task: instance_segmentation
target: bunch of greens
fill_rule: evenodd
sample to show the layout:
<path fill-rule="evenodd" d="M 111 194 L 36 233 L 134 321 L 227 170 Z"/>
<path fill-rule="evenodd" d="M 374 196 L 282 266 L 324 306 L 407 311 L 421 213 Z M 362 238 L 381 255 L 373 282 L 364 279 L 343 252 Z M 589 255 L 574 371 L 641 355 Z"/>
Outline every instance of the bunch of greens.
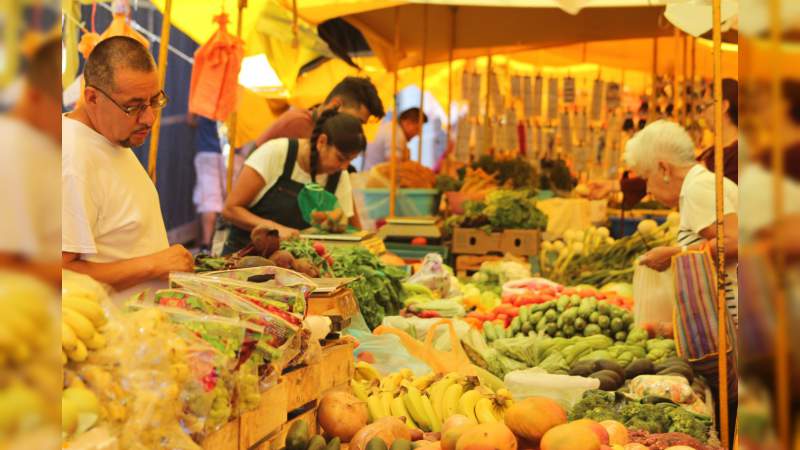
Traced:
<path fill-rule="evenodd" d="M 542 172 L 540 179 L 540 189 L 551 190 L 571 191 L 577 184 L 577 179 L 572 176 L 564 160 L 560 159 L 553 160 L 543 159 L 541 162 Z"/>
<path fill-rule="evenodd" d="M 471 165 L 473 169 L 481 169 L 488 174 L 495 175 L 499 185 L 517 189 L 531 189 L 535 188 L 536 173 L 534 168 L 527 159 L 521 156 L 511 159 L 502 159 L 493 157 L 489 155 L 484 155 Z M 465 174 L 465 169 L 459 169 L 459 176 L 463 181 Z"/>
<path fill-rule="evenodd" d="M 686 434 L 702 442 L 707 442 L 712 423 L 710 416 L 697 414 L 683 408 L 665 399 L 651 398 L 636 400 L 617 393 L 598 390 L 591 390 L 584 393 L 583 398 L 573 406 L 569 413 L 569 421 L 587 418 L 597 421 L 614 420 L 621 422 L 628 428 L 642 430 L 652 433 L 662 433 L 673 432 Z"/>
<path fill-rule="evenodd" d="M 280 249 L 291 253 L 294 258 L 299 259 L 308 259 L 315 266 L 319 269 L 321 275 L 324 276 L 331 274 L 331 268 L 328 262 L 315 248 L 313 242 L 307 239 L 297 238 L 295 239 L 290 239 L 282 240 L 280 244 Z"/>
<path fill-rule="evenodd" d="M 510 229 L 547 229 L 547 216 L 536 207 L 536 201 L 529 190 L 512 190 L 498 189 L 489 193 L 484 201 L 468 201 L 464 203 L 464 214 L 459 216 L 453 216 L 446 221 L 446 227 L 452 229 L 453 227 L 480 228 L 488 232 Z"/>
<path fill-rule="evenodd" d="M 463 181 L 447 175 L 439 175 L 436 177 L 435 188 L 440 192 L 451 192 L 460 191 Z"/>
<path fill-rule="evenodd" d="M 407 275 L 402 268 L 384 265 L 374 254 L 362 247 L 337 247 L 331 250 L 331 256 L 334 262 L 332 268 L 335 277 L 359 277 L 349 285 L 358 301 L 361 312 L 368 326 L 372 329 L 380 325 L 385 315 L 397 315 L 403 306 L 402 297 L 403 288 L 402 281 Z"/>

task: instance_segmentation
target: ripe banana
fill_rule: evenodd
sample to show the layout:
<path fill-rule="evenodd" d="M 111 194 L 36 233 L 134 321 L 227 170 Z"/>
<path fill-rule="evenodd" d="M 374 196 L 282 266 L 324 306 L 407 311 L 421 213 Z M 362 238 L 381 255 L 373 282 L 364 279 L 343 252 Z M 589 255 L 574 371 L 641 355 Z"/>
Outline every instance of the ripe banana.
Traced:
<path fill-rule="evenodd" d="M 460 398 L 458 402 L 458 413 L 463 415 L 471 419 L 476 423 L 479 423 L 475 413 L 475 406 L 477 401 L 481 398 L 481 394 L 477 391 L 473 389 L 463 394 Z"/>
<path fill-rule="evenodd" d="M 76 311 L 66 307 L 62 307 L 62 320 L 66 322 L 75 332 L 78 337 L 85 342 L 93 337 L 96 331 L 90 320 Z"/>
<path fill-rule="evenodd" d="M 422 397 L 423 406 L 426 416 L 430 418 L 431 424 L 431 432 L 441 432 L 442 422 L 439 415 L 437 415 L 432 405 L 432 403 L 429 397 L 423 394 Z"/>
<path fill-rule="evenodd" d="M 458 404 L 463 392 L 463 385 L 456 383 L 446 389 L 443 399 L 443 412 L 441 416 L 442 420 L 445 421 L 450 417 L 454 415 L 458 412 Z"/>
<path fill-rule="evenodd" d="M 61 358 L 62 366 L 67 364 L 68 362 L 68 357 L 62 348 L 61 354 Z"/>
<path fill-rule="evenodd" d="M 498 418 L 494 412 L 494 407 L 490 398 L 482 397 L 476 402 L 475 407 L 475 415 L 478 420 L 479 424 L 494 423 L 499 422 Z"/>
<path fill-rule="evenodd" d="M 396 372 L 391 374 L 388 376 L 381 379 L 380 384 L 380 389 L 386 391 L 393 392 L 398 389 L 403 378 L 401 374 Z"/>
<path fill-rule="evenodd" d="M 413 372 L 408 368 L 404 368 L 399 371 L 403 379 L 411 380 L 414 376 Z"/>
<path fill-rule="evenodd" d="M 405 406 L 402 395 L 393 398 L 390 405 L 390 411 L 392 416 L 400 418 L 402 417 L 405 418 L 406 424 L 409 428 L 418 428 Z"/>
<path fill-rule="evenodd" d="M 370 382 L 381 379 L 379 372 L 370 364 L 364 361 L 358 361 L 355 366 L 355 379 Z"/>
<path fill-rule="evenodd" d="M 443 418 L 444 414 L 444 405 L 443 401 L 446 390 L 455 383 L 454 379 L 451 377 L 445 377 L 433 384 L 429 390 L 429 396 L 434 410 L 439 418 Z"/>
<path fill-rule="evenodd" d="M 496 391 L 497 396 L 501 397 L 506 400 L 512 400 L 512 396 L 511 392 L 507 389 L 505 388 L 501 388 Z"/>
<path fill-rule="evenodd" d="M 379 398 L 381 402 L 382 407 L 382 411 L 385 413 L 385 417 L 391 416 L 391 403 L 393 396 L 391 392 L 385 391 L 379 394 Z"/>
<path fill-rule="evenodd" d="M 406 392 L 403 396 L 403 400 L 407 410 L 411 415 L 413 421 L 418 424 L 423 431 L 432 431 L 432 422 L 425 412 L 425 408 L 423 404 L 422 396 L 419 390 L 413 386 L 409 386 Z"/>
<path fill-rule="evenodd" d="M 67 351 L 67 354 L 71 360 L 77 362 L 81 362 L 85 361 L 88 356 L 88 351 L 83 341 L 77 340 L 77 345 L 74 351 Z"/>
<path fill-rule="evenodd" d="M 431 384 L 437 380 L 437 375 L 432 372 L 425 375 L 418 377 L 413 380 L 411 384 L 420 391 L 426 390 Z"/>
<path fill-rule="evenodd" d="M 97 332 L 92 337 L 92 338 L 85 342 L 86 347 L 90 350 L 97 350 L 101 349 L 105 347 L 107 342 L 105 337 L 101 333 Z"/>
<path fill-rule="evenodd" d="M 62 299 L 62 305 L 74 310 L 89 319 L 95 327 L 99 327 L 107 323 L 107 319 L 103 310 L 98 304 L 87 299 L 79 297 L 68 296 Z"/>
<path fill-rule="evenodd" d="M 366 386 L 361 382 L 351 378 L 350 383 L 351 387 L 356 397 L 360 400 L 366 402 L 368 399 L 368 394 Z"/>
<path fill-rule="evenodd" d="M 66 323 L 62 320 L 62 330 L 61 335 L 62 347 L 66 350 L 70 351 L 74 351 L 77 346 L 78 338 L 73 329 Z"/>
<path fill-rule="evenodd" d="M 380 399 L 377 394 L 373 394 L 368 397 L 367 401 L 368 411 L 370 416 L 371 422 L 373 422 L 384 417 L 386 417 L 383 413 L 383 406 Z"/>

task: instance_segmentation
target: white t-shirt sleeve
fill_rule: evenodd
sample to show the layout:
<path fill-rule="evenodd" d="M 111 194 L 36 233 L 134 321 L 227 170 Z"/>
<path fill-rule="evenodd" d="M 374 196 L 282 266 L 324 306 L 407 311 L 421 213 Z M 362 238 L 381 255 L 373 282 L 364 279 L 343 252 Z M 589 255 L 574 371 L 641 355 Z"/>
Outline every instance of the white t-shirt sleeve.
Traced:
<path fill-rule="evenodd" d="M 34 178 L 34 174 L 24 173 L 26 168 L 20 167 L 21 163 L 11 151 L 6 151 L 0 163 L 0 176 L 8 186 L 15 186 L 15 189 L 0 189 L 0 201 L 11 214 L 7 214 L 0 222 L 0 252 L 3 252 L 31 257 L 39 252 L 35 224 L 31 221 L 34 216 L 32 209 L 34 200 L 30 194 L 29 184 Z"/>
<path fill-rule="evenodd" d="M 715 180 L 713 176 L 704 176 L 694 182 L 687 193 L 685 201 L 681 206 L 680 214 L 682 219 L 682 226 L 697 234 L 712 225 L 716 222 L 716 199 Z M 738 196 L 736 184 L 726 179 L 724 183 L 724 215 L 737 213 L 738 205 Z"/>
<path fill-rule="evenodd" d="M 97 249 L 94 237 L 95 233 L 94 228 L 98 218 L 98 207 L 85 180 L 73 174 L 65 173 L 62 177 L 62 251 L 83 254 L 97 254 Z"/>
<path fill-rule="evenodd" d="M 283 169 L 288 152 L 288 139 L 275 139 L 266 142 L 252 152 L 244 164 L 253 169 L 263 178 L 265 185 L 253 200 L 249 206 L 254 206 L 275 184 L 283 173 Z"/>
<path fill-rule="evenodd" d="M 350 219 L 354 214 L 354 210 L 352 188 L 349 173 L 346 171 L 342 171 L 335 194 L 339 202 L 341 208 L 345 216 Z"/>

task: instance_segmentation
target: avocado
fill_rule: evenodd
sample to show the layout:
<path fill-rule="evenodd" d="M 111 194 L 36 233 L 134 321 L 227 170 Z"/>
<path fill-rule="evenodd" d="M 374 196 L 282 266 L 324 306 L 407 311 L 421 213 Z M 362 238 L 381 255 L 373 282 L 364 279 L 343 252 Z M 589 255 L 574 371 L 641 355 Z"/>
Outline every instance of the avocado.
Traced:
<path fill-rule="evenodd" d="M 335 437 L 329 441 L 326 446 L 325 450 L 340 450 L 341 445 L 341 441 L 339 437 Z"/>
<path fill-rule="evenodd" d="M 286 438 L 286 450 L 306 450 L 309 442 L 309 428 L 308 423 L 304 420 L 297 420 L 291 425 Z"/>
<path fill-rule="evenodd" d="M 320 435 L 314 435 L 309 441 L 308 445 L 306 450 L 326 450 L 326 442 L 324 438 Z"/>
<path fill-rule="evenodd" d="M 623 385 L 624 381 L 619 374 L 612 370 L 600 370 L 591 374 L 590 377 L 600 380 L 600 389 L 608 391 L 614 391 L 618 389 Z"/>
<path fill-rule="evenodd" d="M 580 361 L 574 364 L 571 368 L 569 372 L 570 375 L 577 376 L 587 377 L 598 370 L 595 360 L 589 360 L 585 361 Z"/>
<path fill-rule="evenodd" d="M 365 450 L 388 450 L 386 444 L 383 439 L 379 437 L 375 437 L 370 440 L 367 444 L 365 448 Z"/>
<path fill-rule="evenodd" d="M 625 379 L 624 372 L 625 374 L 624 368 L 614 360 L 606 359 L 602 359 L 596 361 L 597 370 L 611 370 L 617 373 L 621 378 Z"/>
<path fill-rule="evenodd" d="M 649 359 L 645 358 L 641 358 L 633 361 L 625 368 L 624 375 L 626 379 L 632 379 L 640 375 L 652 374 L 655 372 L 653 364 Z"/>
<path fill-rule="evenodd" d="M 411 450 L 412 448 L 412 442 L 408 440 L 404 439 L 396 439 L 392 444 L 390 448 L 390 450 Z"/>

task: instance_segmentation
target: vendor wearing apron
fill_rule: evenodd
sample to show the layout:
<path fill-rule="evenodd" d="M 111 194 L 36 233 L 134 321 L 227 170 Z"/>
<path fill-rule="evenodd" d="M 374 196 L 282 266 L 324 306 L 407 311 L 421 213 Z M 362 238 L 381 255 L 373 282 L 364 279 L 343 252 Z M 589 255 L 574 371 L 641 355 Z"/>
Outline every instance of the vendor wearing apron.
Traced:
<path fill-rule="evenodd" d="M 278 231 L 282 239 L 297 235 L 299 231 L 310 226 L 303 218 L 298 203 L 298 195 L 306 184 L 316 182 L 335 195 L 345 216 L 353 223 L 353 205 L 351 184 L 347 169 L 351 161 L 366 149 L 366 142 L 361 123 L 355 116 L 328 109 L 317 119 L 311 139 L 277 139 L 266 142 L 251 154 L 226 201 L 223 211 L 223 217 L 232 224 L 223 252 L 229 254 L 239 250 L 250 243 L 250 231 L 258 225 L 265 225 Z"/>

